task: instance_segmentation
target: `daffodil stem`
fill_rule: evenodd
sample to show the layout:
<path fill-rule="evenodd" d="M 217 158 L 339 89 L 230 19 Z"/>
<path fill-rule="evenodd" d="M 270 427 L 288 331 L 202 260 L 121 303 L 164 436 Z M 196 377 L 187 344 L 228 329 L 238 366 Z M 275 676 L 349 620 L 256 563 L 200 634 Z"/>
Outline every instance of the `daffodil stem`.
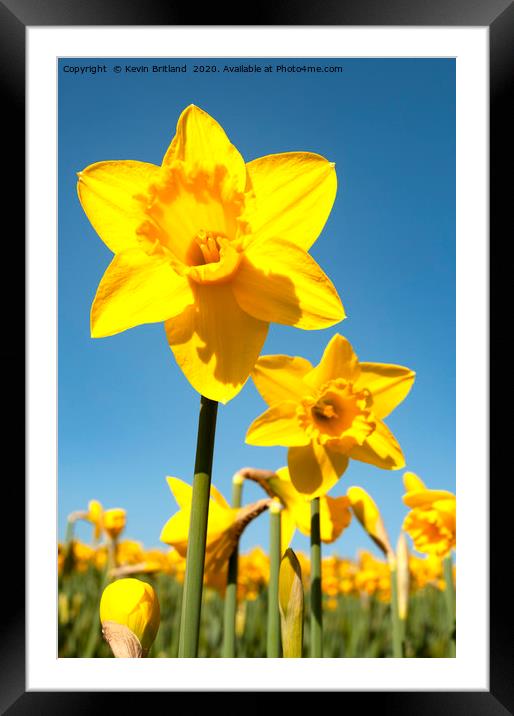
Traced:
<path fill-rule="evenodd" d="M 214 443 L 218 403 L 201 395 L 194 478 L 193 485 L 191 511 L 188 540 L 179 643 L 179 657 L 196 657 L 198 649 L 206 542 Z"/>
<path fill-rule="evenodd" d="M 239 543 L 237 543 L 233 552 L 229 559 L 228 566 L 227 584 L 225 596 L 224 615 L 224 625 L 223 648 L 222 655 L 226 658 L 231 658 L 235 657 L 235 628 L 237 601 L 238 558 L 239 547 Z M 232 508 L 240 508 L 242 500 L 242 480 L 238 480 L 233 481 L 232 494 Z"/>
<path fill-rule="evenodd" d="M 391 567 L 390 573 L 391 589 L 391 605 L 392 633 L 393 655 L 394 658 L 403 658 L 403 630 L 399 615 L 398 602 L 398 577 L 396 567 Z"/>
<path fill-rule="evenodd" d="M 319 658 L 323 656 L 322 600 L 321 565 L 320 511 L 320 500 L 318 496 L 311 501 L 311 567 L 310 590 L 310 658 Z"/>
<path fill-rule="evenodd" d="M 280 623 L 279 605 L 278 601 L 279 595 L 279 575 L 281 556 L 281 523 L 280 506 L 273 502 L 269 509 L 270 529 L 270 575 L 268 593 L 267 639 L 267 658 L 276 658 L 281 656 L 281 646 Z"/>
<path fill-rule="evenodd" d="M 453 567 L 451 554 L 443 560 L 443 564 L 445 584 L 445 597 L 447 606 L 448 620 L 449 644 L 449 657 L 455 657 L 456 653 L 456 634 L 455 611 L 455 591 L 453 579 Z"/>

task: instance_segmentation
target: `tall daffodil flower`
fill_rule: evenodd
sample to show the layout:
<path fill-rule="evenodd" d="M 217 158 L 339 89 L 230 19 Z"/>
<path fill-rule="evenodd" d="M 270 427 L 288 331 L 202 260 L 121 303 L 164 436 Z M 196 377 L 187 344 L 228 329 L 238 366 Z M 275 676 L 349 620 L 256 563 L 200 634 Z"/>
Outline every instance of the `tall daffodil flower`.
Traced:
<path fill-rule="evenodd" d="M 320 363 L 315 367 L 305 358 L 282 355 L 262 356 L 256 363 L 252 376 L 259 392 L 270 408 L 254 421 L 247 432 L 246 443 L 263 446 L 280 445 L 288 447 L 288 466 L 292 482 L 298 491 L 312 498 L 322 495 L 329 491 L 346 469 L 350 458 L 358 460 L 386 469 L 401 469 L 405 464 L 403 453 L 396 439 L 383 421 L 406 396 L 411 389 L 415 376 L 414 371 L 402 366 L 359 361 L 349 341 L 337 333 L 327 345 Z"/>
<path fill-rule="evenodd" d="M 285 508 L 281 512 L 281 549 L 282 555 L 290 545 L 296 529 L 306 536 L 311 536 L 311 511 L 310 500 L 296 490 L 291 480 L 288 468 L 284 466 L 275 473 L 266 471 L 247 469 L 242 471 L 246 478 L 259 483 L 270 497 L 278 497 Z M 351 520 L 350 501 L 347 496 L 333 497 L 324 495 L 320 499 L 320 540 L 328 544 L 334 542 L 348 526 Z"/>
<path fill-rule="evenodd" d="M 443 490 L 434 490 L 425 488 L 412 490 L 403 495 L 403 502 L 411 509 L 404 520 L 402 529 L 410 535 L 413 540 L 414 548 L 419 552 L 443 558 L 448 557 L 456 545 L 456 498 L 451 492 Z"/>
<path fill-rule="evenodd" d="M 223 496 L 215 487 L 211 485 L 207 533 L 205 565 L 205 573 L 221 570 L 230 556 L 236 545 L 239 538 L 247 524 L 267 508 L 270 502 L 268 498 L 238 509 L 231 507 Z M 168 477 L 167 481 L 171 491 L 180 509 L 167 522 L 161 531 L 160 540 L 165 543 L 174 547 L 181 556 L 187 556 L 187 550 L 192 497 L 192 487 L 177 478 Z"/>
<path fill-rule="evenodd" d="M 108 534 L 111 539 L 117 539 L 126 526 L 126 511 L 121 508 L 112 508 L 103 512 L 103 518 L 102 522 L 104 531 Z"/>
<path fill-rule="evenodd" d="M 90 165 L 78 174 L 78 193 L 81 205 L 98 235 L 115 255 L 99 285 L 91 311 L 91 332 L 93 337 L 110 336 L 143 323 L 165 322 L 167 339 L 177 361 L 192 386 L 205 397 L 225 403 L 239 393 L 262 349 L 270 321 L 306 329 L 317 329 L 333 325 L 344 318 L 343 308 L 335 287 L 307 251 L 322 231 L 335 199 L 337 184 L 334 164 L 320 155 L 302 151 L 268 155 L 246 163 L 221 126 L 207 113 L 192 104 L 181 113 L 174 136 L 160 165 L 130 160 L 103 161 Z"/>

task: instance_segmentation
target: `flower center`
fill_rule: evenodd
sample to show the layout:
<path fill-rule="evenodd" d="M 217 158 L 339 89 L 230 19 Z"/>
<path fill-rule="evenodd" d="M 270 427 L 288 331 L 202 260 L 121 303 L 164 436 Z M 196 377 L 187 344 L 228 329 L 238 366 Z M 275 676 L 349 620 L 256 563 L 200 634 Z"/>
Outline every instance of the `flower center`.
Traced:
<path fill-rule="evenodd" d="M 162 168 L 160 180 L 149 186 L 147 192 L 133 197 L 141 203 L 147 219 L 138 226 L 136 232 L 140 246 L 149 255 L 166 257 L 176 272 L 198 283 L 222 283 L 230 280 L 239 266 L 244 237 L 251 229 L 240 217 L 244 206 L 244 195 L 234 190 L 224 167 L 215 167 L 211 171 L 201 167 L 187 167 L 184 163 L 177 161 L 171 166 Z"/>
<path fill-rule="evenodd" d="M 371 397 L 368 390 L 354 391 L 352 384 L 342 379 L 336 379 L 322 386 L 317 397 L 304 400 L 298 412 L 298 417 L 300 424 L 314 440 L 344 452 L 350 449 L 356 444 L 362 444 L 365 439 L 376 428 L 370 411 Z"/>

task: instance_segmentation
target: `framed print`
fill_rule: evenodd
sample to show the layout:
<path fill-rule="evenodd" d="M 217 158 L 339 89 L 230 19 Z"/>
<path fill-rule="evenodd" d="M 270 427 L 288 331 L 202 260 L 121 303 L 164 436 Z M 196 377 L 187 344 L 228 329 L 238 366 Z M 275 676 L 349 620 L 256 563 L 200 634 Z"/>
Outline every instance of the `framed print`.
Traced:
<path fill-rule="evenodd" d="M 26 603 L 7 628 L 1 706 L 7 713 L 88 708 L 105 691 L 343 691 L 385 700 L 395 712 L 447 710 L 499 714 L 511 707 L 503 591 L 494 586 L 507 554 L 499 531 L 505 509 L 489 481 L 488 226 L 497 231 L 508 200 L 498 172 L 504 163 L 513 18 L 512 5 L 389 9 L 345 7 L 331 13 L 300 6 L 286 15 L 281 7 L 262 25 L 185 25 L 168 8 L 128 6 L 122 18 L 113 7 L 78 9 L 13 3 L 2 6 L 4 84 L 13 146 L 21 144 L 23 74 L 26 79 L 27 375 L 27 492 L 15 497 L 26 504 Z M 23 186 L 19 157 L 8 182 Z M 20 583 L 20 565 L 14 563 L 9 579 Z M 457 512 L 459 560 L 454 556 Z"/>

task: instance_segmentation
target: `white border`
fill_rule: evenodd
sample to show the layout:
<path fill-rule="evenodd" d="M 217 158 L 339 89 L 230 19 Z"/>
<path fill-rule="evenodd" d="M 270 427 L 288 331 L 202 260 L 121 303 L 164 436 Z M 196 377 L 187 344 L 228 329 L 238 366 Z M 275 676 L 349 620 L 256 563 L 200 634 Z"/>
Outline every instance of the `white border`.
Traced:
<path fill-rule="evenodd" d="M 487 387 L 488 293 L 488 28 L 366 28 L 198 27 L 118 28 L 27 28 L 28 132 L 28 284 L 27 621 L 27 690 L 189 690 L 275 689 L 358 690 L 489 690 L 488 575 L 488 391 Z M 456 659 L 371 659 L 277 660 L 215 659 L 195 661 L 158 659 L 138 660 L 56 659 L 56 589 L 54 573 L 56 542 L 56 495 L 47 490 L 57 474 L 56 445 L 56 303 L 57 180 L 56 153 L 56 57 L 135 57 L 134 47 L 140 57 L 173 56 L 300 57 L 457 57 L 457 483 L 459 538 L 457 597 L 458 631 Z"/>

